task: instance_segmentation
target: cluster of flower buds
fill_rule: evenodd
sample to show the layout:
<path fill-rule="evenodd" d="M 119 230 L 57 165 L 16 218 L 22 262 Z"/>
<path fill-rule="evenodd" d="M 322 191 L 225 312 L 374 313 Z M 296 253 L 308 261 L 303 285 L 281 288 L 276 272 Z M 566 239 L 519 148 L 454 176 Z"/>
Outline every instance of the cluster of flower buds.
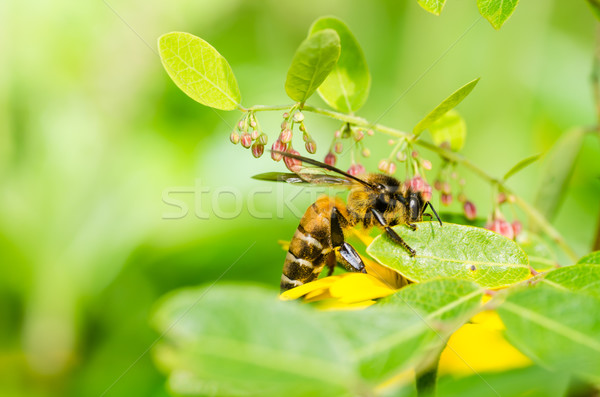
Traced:
<path fill-rule="evenodd" d="M 280 154 L 274 151 L 288 152 L 299 155 L 299 152 L 293 149 L 292 144 L 293 132 L 294 124 L 299 124 L 298 128 L 302 133 L 303 140 L 305 144 L 305 148 L 308 153 L 312 154 L 316 153 L 317 147 L 316 143 L 308 132 L 304 123 L 304 116 L 302 112 L 298 110 L 296 110 L 291 114 L 287 112 L 283 113 L 284 120 L 281 124 L 281 131 L 277 139 L 273 144 L 271 148 L 273 152 L 271 154 L 273 160 L 279 161 L 284 157 Z M 284 161 L 288 169 L 293 170 L 298 168 L 300 162 L 297 160 L 285 157 Z"/>
<path fill-rule="evenodd" d="M 521 232 L 523 228 L 522 223 L 516 219 L 511 223 L 505 220 L 499 208 L 495 208 L 497 209 L 492 213 L 491 220 L 486 224 L 485 228 L 501 234 L 510 239 L 515 239 Z M 497 195 L 497 204 L 499 205 L 507 203 L 511 205 L 514 201 L 514 197 L 501 192 Z"/>
<path fill-rule="evenodd" d="M 462 204 L 463 209 L 465 216 L 468 220 L 474 220 L 477 216 L 477 209 L 474 203 L 468 199 L 464 193 L 465 180 L 459 177 L 456 171 L 452 170 L 450 163 L 447 163 L 442 166 L 438 175 L 434 183 L 434 189 L 441 192 L 440 200 L 443 205 L 448 206 L 452 204 L 454 197 L 451 181 L 454 181 L 454 184 L 458 185 L 456 195 L 458 202 Z"/>
<path fill-rule="evenodd" d="M 238 122 L 236 129 L 230 134 L 230 141 L 234 144 L 240 143 L 246 149 L 251 148 L 251 151 L 254 157 L 259 158 L 264 152 L 264 148 L 268 141 L 268 136 L 264 133 L 261 132 L 255 117 L 253 113 L 249 113 L 248 115 Z"/>
<path fill-rule="evenodd" d="M 421 192 L 422 196 L 425 201 L 430 201 L 432 198 L 432 188 L 430 184 L 420 175 L 416 175 L 409 180 L 405 182 L 405 187 L 415 192 Z"/>
<path fill-rule="evenodd" d="M 351 139 L 352 141 L 348 149 L 352 149 L 356 147 L 361 148 L 360 153 L 365 158 L 370 156 L 370 150 L 363 146 L 363 138 L 367 135 L 371 136 L 375 133 L 371 130 L 365 130 L 362 128 L 353 126 L 346 122 L 340 129 L 335 131 L 333 139 L 329 150 L 324 159 L 324 162 L 329 165 L 335 166 L 337 159 L 337 155 L 342 154 L 344 150 L 344 144 L 342 140 Z M 365 172 L 364 166 L 353 161 L 351 166 L 348 172 L 353 175 L 357 175 Z"/>

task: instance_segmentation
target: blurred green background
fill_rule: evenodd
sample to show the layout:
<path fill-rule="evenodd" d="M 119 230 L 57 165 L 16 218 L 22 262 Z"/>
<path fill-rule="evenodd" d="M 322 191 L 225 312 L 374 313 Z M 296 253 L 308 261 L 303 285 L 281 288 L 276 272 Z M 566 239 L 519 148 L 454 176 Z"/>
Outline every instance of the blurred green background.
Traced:
<path fill-rule="evenodd" d="M 192 1 L 155 2 L 103 0 L 89 2 L 8 0 L 0 1 L 0 266 L 0 396 L 166 395 L 163 376 L 155 368 L 147 351 L 157 336 L 147 324 L 154 302 L 163 294 L 178 287 L 227 280 L 259 281 L 277 288 L 284 255 L 276 240 L 289 240 L 312 195 L 293 187 L 279 190 L 249 178 L 257 173 L 284 169 L 266 156 L 258 160 L 227 138 L 240 113 L 214 111 L 190 100 L 169 80 L 156 53 L 156 38 L 169 31 L 186 31 L 206 39 L 226 57 L 236 74 L 245 105 L 290 103 L 283 86 L 291 57 L 314 19 L 326 14 L 344 19 L 363 47 L 373 77 L 370 98 L 359 115 L 398 128 L 408 130 L 427 112 L 458 87 L 480 75 L 480 84 L 458 108 L 469 126 L 464 156 L 499 177 L 520 159 L 549 149 L 561 133 L 573 126 L 594 124 L 595 116 L 590 79 L 596 24 L 584 1 L 534 0 L 521 2 L 512 18 L 497 32 L 478 14 L 475 2 L 449 0 L 440 18 L 429 14 L 412 1 Z M 556 225 L 579 255 L 590 250 L 598 217 L 600 190 L 599 140 L 587 137 Z M 513 179 L 509 185 L 530 202 L 535 196 L 543 163 L 531 166 Z M 337 123 L 308 113 L 306 123 L 320 146 L 317 156 L 322 158 Z M 490 209 L 490 188 L 466 170 L 467 194 L 485 217 Z M 368 170 L 375 170 L 379 159 L 388 152 L 387 137 L 375 135 L 367 141 L 374 155 L 365 162 Z M 273 141 L 278 131 L 281 115 L 259 114 L 261 123 Z M 410 86 L 410 90 L 389 112 L 383 113 Z M 187 215 L 171 204 L 176 200 L 187 208 Z M 250 214 L 254 211 L 273 215 L 257 219 Z M 308 103 L 324 106 L 316 95 Z M 286 196 L 294 209 L 280 204 Z M 432 153 L 422 154 L 439 164 Z M 280 206 L 282 217 L 271 210 Z"/>

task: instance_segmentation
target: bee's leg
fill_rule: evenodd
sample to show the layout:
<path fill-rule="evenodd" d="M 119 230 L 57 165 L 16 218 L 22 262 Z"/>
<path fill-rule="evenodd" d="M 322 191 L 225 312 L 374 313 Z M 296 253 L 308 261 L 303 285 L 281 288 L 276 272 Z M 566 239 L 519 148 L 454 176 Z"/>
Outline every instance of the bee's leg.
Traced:
<path fill-rule="evenodd" d="M 326 266 L 328 267 L 328 271 L 327 275 L 328 277 L 332 275 L 335 269 L 336 263 L 336 256 L 334 251 L 332 251 L 327 254 L 326 259 Z"/>
<path fill-rule="evenodd" d="M 374 208 L 370 208 L 371 212 L 378 223 L 382 226 L 389 237 L 395 242 L 402 246 L 408 251 L 410 256 L 416 256 L 416 251 L 409 246 L 387 223 L 385 219 L 381 213 Z M 413 225 L 416 231 L 416 225 L 412 224 L 408 224 L 411 229 Z"/>
<path fill-rule="evenodd" d="M 417 225 L 412 223 L 407 223 L 408 228 L 409 227 L 414 231 L 418 230 L 417 229 Z"/>
<path fill-rule="evenodd" d="M 346 225 L 348 223 L 341 213 L 334 207 L 331 214 L 331 239 L 332 247 L 339 252 L 340 262 L 345 269 L 352 272 L 359 272 L 366 273 L 365 266 L 361 258 L 354 248 L 351 245 L 344 241 L 344 237 L 340 221 L 344 222 Z"/>

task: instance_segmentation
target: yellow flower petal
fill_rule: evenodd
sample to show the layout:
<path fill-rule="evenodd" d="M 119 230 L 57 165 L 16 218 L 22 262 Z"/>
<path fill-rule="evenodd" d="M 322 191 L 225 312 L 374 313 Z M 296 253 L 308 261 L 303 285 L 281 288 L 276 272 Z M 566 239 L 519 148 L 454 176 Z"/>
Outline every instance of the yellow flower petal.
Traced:
<path fill-rule="evenodd" d="M 501 322 L 497 314 L 493 312 L 488 312 L 474 317 L 473 319 L 481 322 L 473 324 L 465 324 L 451 336 L 446 347 L 443 351 L 440 359 L 439 370 L 440 374 L 455 374 L 461 376 L 472 375 L 473 373 L 503 371 L 510 369 L 529 366 L 533 363 L 515 348 L 506 341 L 500 328 Z"/>
<path fill-rule="evenodd" d="M 296 299 L 312 291 L 320 289 L 326 289 L 337 280 L 340 276 L 330 276 L 313 281 L 291 289 L 284 292 L 279 296 L 281 300 L 291 300 Z"/>
<path fill-rule="evenodd" d="M 325 300 L 320 302 L 317 307 L 321 310 L 360 310 L 372 305 L 377 301 L 371 300 L 367 301 L 363 301 L 355 303 L 343 303 L 338 300 L 331 299 Z"/>
<path fill-rule="evenodd" d="M 377 278 L 368 274 L 360 273 L 347 273 L 329 287 L 330 292 L 332 297 L 339 298 L 341 303 L 354 303 L 384 297 L 397 291 L 385 284 Z"/>

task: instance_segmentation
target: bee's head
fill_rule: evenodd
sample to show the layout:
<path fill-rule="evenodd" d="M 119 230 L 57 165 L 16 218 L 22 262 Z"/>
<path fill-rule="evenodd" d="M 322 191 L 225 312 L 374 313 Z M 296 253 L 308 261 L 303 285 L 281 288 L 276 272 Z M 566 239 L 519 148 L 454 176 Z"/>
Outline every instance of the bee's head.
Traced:
<path fill-rule="evenodd" d="M 408 203 L 409 217 L 411 222 L 416 222 L 421 220 L 424 210 L 426 202 L 423 199 L 422 194 L 414 192 L 410 193 Z"/>

